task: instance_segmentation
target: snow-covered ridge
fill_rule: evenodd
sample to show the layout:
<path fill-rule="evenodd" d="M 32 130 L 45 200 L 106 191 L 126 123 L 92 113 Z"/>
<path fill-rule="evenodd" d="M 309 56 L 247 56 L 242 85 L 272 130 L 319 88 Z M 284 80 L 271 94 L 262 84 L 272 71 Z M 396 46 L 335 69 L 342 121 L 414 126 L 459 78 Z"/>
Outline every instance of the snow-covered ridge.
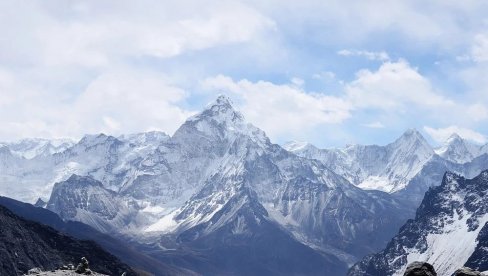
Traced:
<path fill-rule="evenodd" d="M 1 144 L 8 147 L 11 152 L 16 155 L 23 157 L 27 159 L 31 159 L 40 156 L 46 156 L 61 152 L 74 145 L 75 143 L 72 139 L 54 139 L 32 138 L 27 139 L 23 139 L 15 142 L 5 143 L 0 143 Z"/>
<path fill-rule="evenodd" d="M 435 154 L 432 148 L 424 138 L 417 130 L 412 129 L 406 131 L 402 136 L 392 143 L 385 146 L 369 145 L 370 146 L 356 145 L 351 145 L 343 149 L 319 149 L 309 144 L 302 146 L 298 146 L 294 143 L 287 143 L 284 147 L 291 152 L 300 156 L 319 160 L 334 171 L 347 179 L 352 183 L 363 189 L 379 190 L 392 193 L 403 189 L 408 183 L 421 169 L 426 162 Z"/>
<path fill-rule="evenodd" d="M 488 153 L 488 145 L 482 146 L 473 144 L 456 134 L 451 136 L 442 147 L 435 149 L 429 144 L 419 131 L 413 129 L 409 129 L 395 141 L 385 146 L 371 145 L 350 145 L 342 149 L 320 149 L 306 142 L 287 142 L 282 146 L 289 151 L 300 156 L 319 160 L 335 172 L 349 180 L 353 184 L 363 189 L 370 190 L 378 190 L 392 193 L 400 191 L 405 188 L 414 177 L 418 175 L 424 166 L 436 155 L 449 162 L 457 164 L 465 164 L 484 154 Z"/>

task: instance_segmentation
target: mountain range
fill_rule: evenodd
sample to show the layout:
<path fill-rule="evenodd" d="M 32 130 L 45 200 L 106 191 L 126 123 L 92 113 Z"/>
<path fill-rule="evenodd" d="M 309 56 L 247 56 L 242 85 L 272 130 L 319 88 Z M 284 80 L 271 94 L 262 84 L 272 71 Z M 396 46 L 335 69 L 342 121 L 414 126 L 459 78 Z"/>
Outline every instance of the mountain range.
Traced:
<path fill-rule="evenodd" d="M 0 147 L 0 193 L 11 198 L 36 204 L 58 214 L 64 221 L 79 221 L 125 242 L 150 257 L 192 273 L 219 275 L 344 275 L 355 262 L 386 247 L 407 219 L 413 218 L 427 190 L 440 184 L 447 170 L 471 178 L 488 168 L 488 147 L 475 145 L 454 135 L 440 148 L 433 148 L 417 130 L 408 130 L 394 142 L 385 146 L 369 145 L 355 145 L 340 149 L 319 149 L 310 144 L 291 142 L 282 146 L 272 143 L 263 131 L 247 122 L 242 114 L 235 109 L 229 98 L 221 96 L 201 112 L 191 117 L 171 136 L 156 131 L 115 137 L 102 134 L 85 136 L 78 142 L 67 142 L 55 149 L 33 150 L 44 147 L 25 143 L 3 143 Z M 39 139 L 44 144 L 60 144 Z"/>

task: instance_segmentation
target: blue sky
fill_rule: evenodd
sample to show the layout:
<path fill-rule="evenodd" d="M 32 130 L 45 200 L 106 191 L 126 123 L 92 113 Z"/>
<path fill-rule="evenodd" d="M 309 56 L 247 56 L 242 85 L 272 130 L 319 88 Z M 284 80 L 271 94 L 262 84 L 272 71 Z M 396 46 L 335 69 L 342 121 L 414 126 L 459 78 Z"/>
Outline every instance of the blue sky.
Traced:
<path fill-rule="evenodd" d="M 454 132 L 476 143 L 486 143 L 488 112 L 488 1 L 287 1 L 52 1 L 0 1 L 0 140 L 14 140 L 27 137 L 65 137 L 78 138 L 87 133 L 119 134 L 159 129 L 170 134 L 189 116 L 200 110 L 219 94 L 228 94 L 250 122 L 265 130 L 274 142 L 281 143 L 288 140 L 306 140 L 322 147 L 339 147 L 349 143 L 387 144 L 408 128 L 417 128 L 434 144 L 439 144 Z"/>

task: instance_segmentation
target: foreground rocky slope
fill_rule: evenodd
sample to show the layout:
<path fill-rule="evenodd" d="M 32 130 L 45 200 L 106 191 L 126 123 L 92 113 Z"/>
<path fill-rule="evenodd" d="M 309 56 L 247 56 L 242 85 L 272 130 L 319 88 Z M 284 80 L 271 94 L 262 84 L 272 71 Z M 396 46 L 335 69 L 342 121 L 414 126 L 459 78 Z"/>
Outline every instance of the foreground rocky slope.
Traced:
<path fill-rule="evenodd" d="M 416 217 L 405 224 L 382 252 L 369 256 L 351 268 L 349 275 L 401 275 L 408 263 L 415 261 L 423 261 L 431 263 L 439 275 L 451 275 L 456 269 L 465 266 L 481 271 L 488 271 L 488 263 L 486 259 L 486 251 L 488 219 L 488 171 L 484 171 L 474 179 L 466 179 L 456 174 L 448 172 L 445 174 L 441 186 L 429 189 L 417 211 Z"/>
<path fill-rule="evenodd" d="M 34 222 L 23 219 L 14 214 L 4 207 L 0 205 L 0 220 L 3 224 L 0 228 L 0 275 L 17 275 L 22 274 L 34 267 L 40 267 L 47 270 L 54 269 L 68 263 L 75 263 L 84 256 L 92 256 L 93 260 L 92 265 L 93 269 L 102 273 L 112 275 L 120 275 L 125 272 L 129 275 L 136 275 L 134 271 L 126 265 L 120 262 L 117 258 L 101 249 L 98 245 L 93 242 L 87 241 L 80 241 L 62 234 L 47 226 Z"/>
<path fill-rule="evenodd" d="M 46 209 L 36 207 L 28 203 L 25 203 L 4 197 L 0 197 L 0 205 L 7 208 L 16 215 L 28 220 L 36 222 L 51 227 L 56 230 L 80 240 L 92 240 L 102 247 L 106 251 L 114 255 L 125 263 L 138 270 L 157 275 L 194 275 L 191 271 L 179 269 L 152 258 L 147 255 L 142 253 L 138 250 L 126 242 L 100 232 L 89 226 L 83 223 L 75 221 L 64 221 L 56 214 Z"/>

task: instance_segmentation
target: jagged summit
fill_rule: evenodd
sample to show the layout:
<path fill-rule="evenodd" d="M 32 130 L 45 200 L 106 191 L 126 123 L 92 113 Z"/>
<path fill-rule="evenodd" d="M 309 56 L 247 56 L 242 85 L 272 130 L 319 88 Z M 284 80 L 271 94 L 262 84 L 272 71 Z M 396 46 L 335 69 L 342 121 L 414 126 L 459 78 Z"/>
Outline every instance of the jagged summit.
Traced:
<path fill-rule="evenodd" d="M 3 155 L 11 155 L 11 152 L 8 146 L 4 145 L 0 145 L 0 154 Z"/>
<path fill-rule="evenodd" d="M 456 133 L 452 133 L 448 139 L 447 138 L 447 142 L 459 140 L 464 140 L 461 136 Z"/>
<path fill-rule="evenodd" d="M 104 133 L 99 133 L 97 134 L 90 134 L 84 135 L 80 141 L 80 143 L 92 143 L 96 141 L 98 142 L 107 140 L 108 139 L 116 139 L 116 138 L 110 135 L 108 135 Z"/>
<path fill-rule="evenodd" d="M 85 186 L 89 184 L 92 185 L 103 187 L 103 185 L 98 181 L 89 176 L 83 176 L 76 174 L 72 174 L 66 181 L 66 182 L 75 183 L 81 183 L 79 184 Z M 60 184 L 58 183 L 57 183 L 58 185 Z"/>
<path fill-rule="evenodd" d="M 410 135 L 422 136 L 420 132 L 415 128 L 410 128 L 406 130 L 403 134 L 403 136 L 412 136 Z"/>
<path fill-rule="evenodd" d="M 224 95 L 219 95 L 215 101 L 207 105 L 205 109 L 201 112 L 190 118 L 186 121 L 196 121 L 210 119 L 215 121 L 218 123 L 228 123 L 226 124 L 235 123 L 244 123 L 245 120 L 243 115 L 235 109 L 232 102 L 230 98 Z"/>
<path fill-rule="evenodd" d="M 216 105 L 231 106 L 233 105 L 233 101 L 228 96 L 221 94 L 220 94 L 212 104 L 210 104 L 211 106 Z"/>
<path fill-rule="evenodd" d="M 417 143 L 417 145 L 422 146 L 429 148 L 431 148 L 430 144 L 427 141 L 421 133 L 416 129 L 412 128 L 405 131 L 399 138 L 395 140 L 392 144 L 399 145 L 397 144 L 413 143 Z"/>
<path fill-rule="evenodd" d="M 200 136 L 207 137 L 207 143 L 213 140 L 221 141 L 225 140 L 230 141 L 235 139 L 236 137 L 244 135 L 254 141 L 256 141 L 262 146 L 268 145 L 269 140 L 265 133 L 260 129 L 247 122 L 242 114 L 234 108 L 231 100 L 226 96 L 220 94 L 215 101 L 210 104 L 201 112 L 189 118 L 174 134 L 172 141 L 180 143 L 184 140 L 195 142 L 195 136 Z"/>

